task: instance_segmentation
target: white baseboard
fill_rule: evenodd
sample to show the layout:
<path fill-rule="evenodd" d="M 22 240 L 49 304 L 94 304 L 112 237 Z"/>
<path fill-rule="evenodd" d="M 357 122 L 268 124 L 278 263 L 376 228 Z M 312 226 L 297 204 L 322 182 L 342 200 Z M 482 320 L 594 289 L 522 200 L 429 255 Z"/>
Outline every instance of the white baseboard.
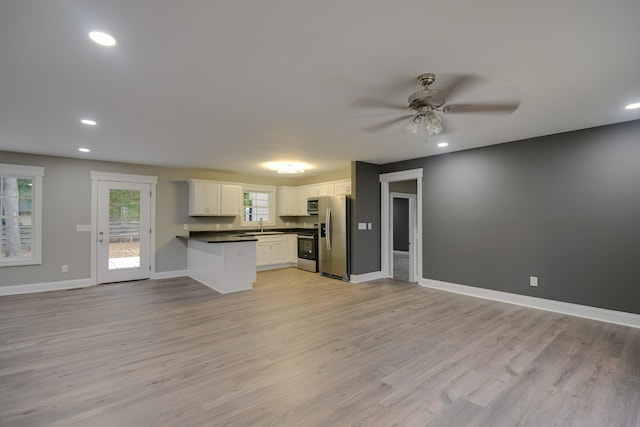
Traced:
<path fill-rule="evenodd" d="M 0 296 L 11 295 L 24 294 L 49 291 L 73 289 L 86 287 L 94 285 L 91 279 L 87 278 L 88 279 L 80 279 L 65 281 L 50 282 L 30 284 L 25 284 L 9 286 L 0 286 Z"/>
<path fill-rule="evenodd" d="M 151 279 L 167 279 L 179 277 L 183 277 L 188 276 L 188 270 L 184 269 L 186 270 L 178 270 L 172 271 L 158 272 L 154 273 L 151 275 Z"/>
<path fill-rule="evenodd" d="M 385 278 L 382 272 L 380 271 L 375 271 L 377 272 L 373 272 L 361 274 L 355 275 L 357 274 L 351 274 L 350 277 L 350 283 L 360 283 L 375 280 L 381 279 Z"/>
<path fill-rule="evenodd" d="M 528 307 L 600 321 L 638 328 L 640 328 L 640 315 L 612 310 L 534 297 L 516 294 L 493 290 L 423 278 L 419 281 L 420 286 L 476 297 L 519 305 Z"/>

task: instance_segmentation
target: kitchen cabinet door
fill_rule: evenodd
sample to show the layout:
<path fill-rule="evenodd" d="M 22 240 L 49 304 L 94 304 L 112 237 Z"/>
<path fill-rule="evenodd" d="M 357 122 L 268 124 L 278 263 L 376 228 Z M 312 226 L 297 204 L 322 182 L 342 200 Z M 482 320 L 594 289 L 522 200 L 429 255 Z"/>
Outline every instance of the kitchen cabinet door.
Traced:
<path fill-rule="evenodd" d="M 258 267 L 270 265 L 271 263 L 271 250 L 270 237 L 266 236 L 259 236 L 256 245 L 256 263 Z"/>
<path fill-rule="evenodd" d="M 212 216 L 219 215 L 220 207 L 219 195 L 220 189 L 220 185 L 215 183 L 198 180 L 189 180 L 189 215 L 194 216 Z"/>
<path fill-rule="evenodd" d="M 276 236 L 271 236 L 270 241 L 270 264 L 283 264 L 288 262 L 287 250 L 286 239 L 286 235 L 278 235 Z"/>
<path fill-rule="evenodd" d="M 293 234 L 286 234 L 286 251 L 287 263 L 291 263 L 296 264 L 297 262 L 297 235 Z"/>
<path fill-rule="evenodd" d="M 277 210 L 279 216 L 295 216 L 298 214 L 296 209 L 296 205 L 298 193 L 297 189 L 292 187 L 278 187 L 277 192 Z"/>
<path fill-rule="evenodd" d="M 219 215 L 224 216 L 239 216 L 241 213 L 242 190 L 240 185 L 222 184 L 220 186 L 220 210 Z"/>
<path fill-rule="evenodd" d="M 343 180 L 345 181 L 340 181 L 335 183 L 334 186 L 334 195 L 338 196 L 341 195 L 350 195 L 351 193 L 351 180 Z"/>

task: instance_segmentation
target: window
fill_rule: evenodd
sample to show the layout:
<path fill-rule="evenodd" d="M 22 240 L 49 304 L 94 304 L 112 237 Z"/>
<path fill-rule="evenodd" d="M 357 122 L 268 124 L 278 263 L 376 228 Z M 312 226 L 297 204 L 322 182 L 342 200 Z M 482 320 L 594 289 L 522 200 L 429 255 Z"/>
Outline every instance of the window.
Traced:
<path fill-rule="evenodd" d="M 242 226 L 248 226 L 276 225 L 274 205 L 275 188 L 271 187 L 260 187 L 245 188 L 243 191 L 243 203 Z"/>
<path fill-rule="evenodd" d="M 1 221 L 0 234 L 0 266 L 8 266 L 41 264 L 41 219 L 42 179 L 44 172 L 44 168 L 6 164 L 0 164 L 0 217 Z"/>

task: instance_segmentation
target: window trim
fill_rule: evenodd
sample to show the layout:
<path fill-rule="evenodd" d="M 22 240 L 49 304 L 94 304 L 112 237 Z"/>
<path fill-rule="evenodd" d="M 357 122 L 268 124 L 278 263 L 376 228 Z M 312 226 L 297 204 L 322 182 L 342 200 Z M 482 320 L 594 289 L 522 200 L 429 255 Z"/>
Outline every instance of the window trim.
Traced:
<path fill-rule="evenodd" d="M 42 264 L 42 201 L 43 185 L 44 167 L 9 164 L 0 163 L 0 175 L 32 180 L 31 210 L 32 229 L 31 256 L 19 258 L 0 258 L 0 267 L 16 266 L 37 265 Z"/>
<path fill-rule="evenodd" d="M 267 221 L 263 221 L 263 226 L 276 226 L 276 207 L 275 203 L 276 193 L 276 186 L 252 185 L 242 185 L 242 201 L 240 223 L 242 227 L 255 227 L 259 226 L 259 221 L 245 221 L 244 204 L 244 192 L 256 192 L 267 193 L 269 194 L 268 205 L 270 219 Z"/>

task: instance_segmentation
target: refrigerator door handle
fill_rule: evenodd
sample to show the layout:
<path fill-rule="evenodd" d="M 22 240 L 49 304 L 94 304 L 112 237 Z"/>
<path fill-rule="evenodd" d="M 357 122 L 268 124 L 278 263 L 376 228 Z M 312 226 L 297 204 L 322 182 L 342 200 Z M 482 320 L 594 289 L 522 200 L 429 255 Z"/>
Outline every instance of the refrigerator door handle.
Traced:
<path fill-rule="evenodd" d="M 327 250 L 331 250 L 331 240 L 332 236 L 331 225 L 331 209 L 327 207 L 326 214 L 326 244 Z"/>

